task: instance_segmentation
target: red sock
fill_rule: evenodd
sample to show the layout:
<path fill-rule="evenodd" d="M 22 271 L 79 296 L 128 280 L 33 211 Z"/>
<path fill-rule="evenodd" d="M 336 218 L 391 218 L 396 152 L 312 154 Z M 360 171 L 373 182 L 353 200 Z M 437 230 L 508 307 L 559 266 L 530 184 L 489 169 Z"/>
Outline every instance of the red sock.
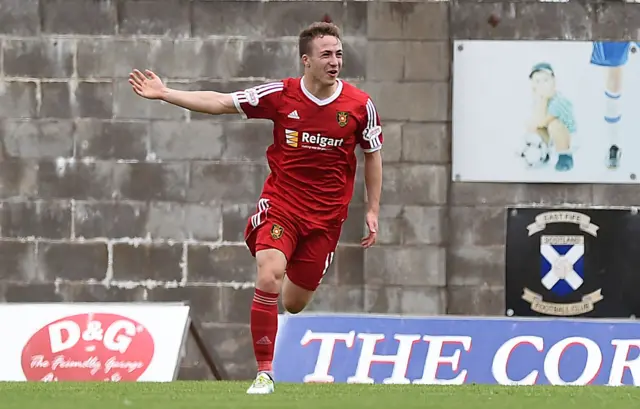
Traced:
<path fill-rule="evenodd" d="M 254 352 L 258 366 L 258 371 L 271 371 L 274 352 L 274 346 L 278 323 L 278 294 L 265 292 L 256 288 L 251 308 L 250 325 L 253 341 Z"/>

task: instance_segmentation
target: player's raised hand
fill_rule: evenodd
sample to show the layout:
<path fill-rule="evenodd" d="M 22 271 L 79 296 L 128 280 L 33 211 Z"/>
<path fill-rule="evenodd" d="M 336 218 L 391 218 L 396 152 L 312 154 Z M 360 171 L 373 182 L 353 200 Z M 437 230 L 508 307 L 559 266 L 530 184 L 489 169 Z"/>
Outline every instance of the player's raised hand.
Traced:
<path fill-rule="evenodd" d="M 134 69 L 129 76 L 129 82 L 132 86 L 134 92 L 143 97 L 149 99 L 158 99 L 162 97 L 165 86 L 160 78 L 153 72 L 149 70 L 145 70 L 145 74 L 136 69 Z"/>
<path fill-rule="evenodd" d="M 377 237 L 378 225 L 378 214 L 372 211 L 368 211 L 366 215 L 366 222 L 369 232 L 368 236 L 364 237 L 361 242 L 361 244 L 364 248 L 368 248 L 374 245 L 376 241 Z"/>

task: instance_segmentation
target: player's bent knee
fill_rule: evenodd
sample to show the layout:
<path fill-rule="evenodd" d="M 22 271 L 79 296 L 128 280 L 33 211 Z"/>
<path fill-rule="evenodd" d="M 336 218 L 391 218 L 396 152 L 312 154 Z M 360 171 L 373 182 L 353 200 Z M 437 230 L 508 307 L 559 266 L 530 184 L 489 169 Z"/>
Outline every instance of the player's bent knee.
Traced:
<path fill-rule="evenodd" d="M 257 271 L 258 269 L 257 275 L 256 286 L 261 290 L 274 293 L 279 293 L 286 267 L 286 259 L 283 253 L 275 249 L 268 249 L 264 250 L 261 250 L 256 253 Z"/>
<path fill-rule="evenodd" d="M 311 300 L 313 296 L 314 292 L 305 289 L 295 284 L 288 279 L 285 279 L 283 287 L 282 302 L 286 311 L 292 314 L 297 314 L 304 310 Z"/>
<path fill-rule="evenodd" d="M 283 299 L 283 306 L 288 313 L 293 314 L 297 314 L 303 311 L 307 305 L 308 303 L 307 301 L 303 300 L 296 299 L 292 299 L 288 298 L 290 299 Z"/>

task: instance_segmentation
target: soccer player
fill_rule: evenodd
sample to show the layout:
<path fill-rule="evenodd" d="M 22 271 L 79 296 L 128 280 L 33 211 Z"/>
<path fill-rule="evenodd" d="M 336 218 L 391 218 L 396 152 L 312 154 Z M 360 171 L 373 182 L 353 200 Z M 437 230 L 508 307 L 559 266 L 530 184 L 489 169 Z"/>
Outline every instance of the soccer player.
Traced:
<path fill-rule="evenodd" d="M 268 147 L 266 154 L 271 172 L 266 180 L 254 214 L 249 218 L 245 231 L 246 243 L 257 264 L 257 276 L 250 316 L 250 325 L 258 372 L 247 394 L 268 394 L 274 392 L 274 376 L 272 367 L 278 320 L 277 301 L 281 292 L 284 308 L 291 313 L 298 313 L 306 307 L 331 264 L 353 192 L 357 160 L 354 152 L 358 146 L 364 151 L 364 168 L 368 207 L 365 219 L 369 232 L 360 243 L 366 249 L 376 243 L 382 178 L 381 150 L 383 139 L 381 124 L 374 103 L 366 93 L 338 78 L 343 62 L 343 53 L 339 29 L 333 23 L 321 22 L 313 24 L 299 34 L 299 55 L 304 68 L 302 77 L 266 83 L 247 89 L 227 94 L 210 91 L 182 91 L 167 88 L 154 72 L 133 70 L 129 81 L 134 91 L 142 97 L 162 100 L 190 110 L 212 114 L 240 114 L 247 118 L 263 118 L 273 121 L 273 144 Z"/>
<path fill-rule="evenodd" d="M 616 169 L 620 166 L 621 152 L 619 138 L 619 127 L 622 118 L 621 111 L 621 101 L 623 78 L 623 70 L 628 60 L 629 51 L 634 43 L 630 42 L 594 41 L 592 47 L 591 63 L 606 68 L 606 76 L 604 93 L 605 101 L 605 111 L 604 120 L 607 125 L 607 132 L 609 139 L 610 146 L 607 158 L 607 167 L 611 169 Z"/>

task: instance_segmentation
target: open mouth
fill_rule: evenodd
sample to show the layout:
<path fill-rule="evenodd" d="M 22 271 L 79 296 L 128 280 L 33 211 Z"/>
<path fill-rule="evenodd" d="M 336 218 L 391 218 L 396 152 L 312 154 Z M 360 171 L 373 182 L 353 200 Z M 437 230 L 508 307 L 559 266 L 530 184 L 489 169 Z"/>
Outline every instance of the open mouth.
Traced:
<path fill-rule="evenodd" d="M 330 70 L 326 72 L 332 77 L 334 77 L 338 75 L 338 70 Z"/>

